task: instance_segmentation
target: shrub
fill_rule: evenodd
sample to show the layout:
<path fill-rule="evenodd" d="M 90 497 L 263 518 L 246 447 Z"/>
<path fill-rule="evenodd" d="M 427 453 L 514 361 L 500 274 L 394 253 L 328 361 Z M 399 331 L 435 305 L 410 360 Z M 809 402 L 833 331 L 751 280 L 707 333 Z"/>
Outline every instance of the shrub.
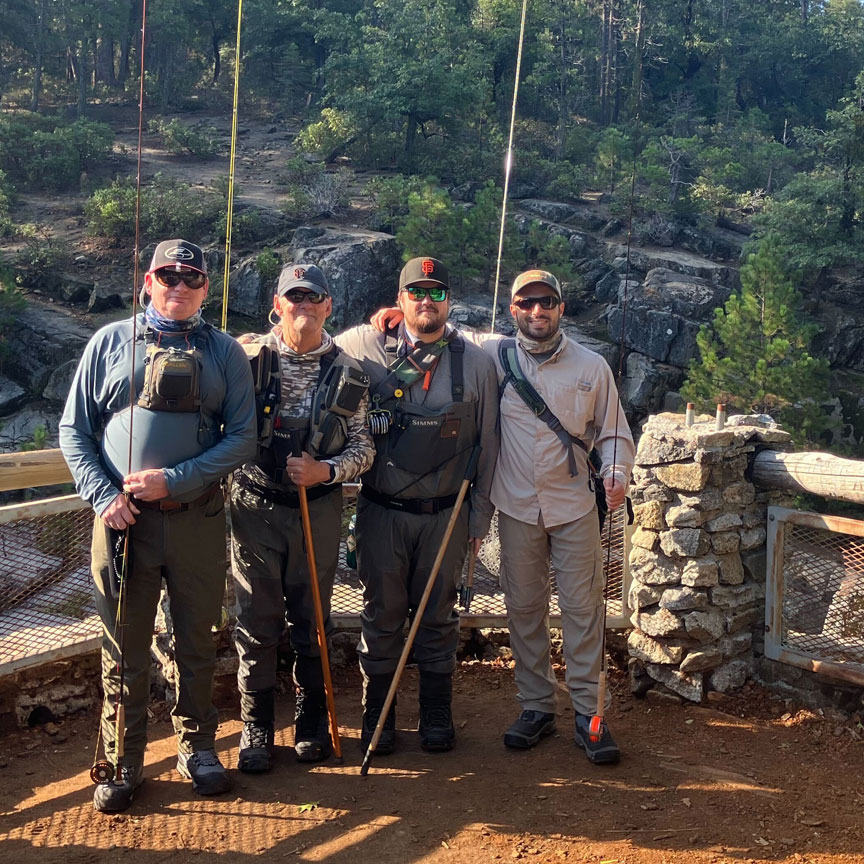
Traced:
<path fill-rule="evenodd" d="M 272 249 L 266 248 L 256 256 L 256 267 L 263 283 L 275 285 L 281 269 L 281 259 Z"/>
<path fill-rule="evenodd" d="M 296 143 L 299 149 L 305 152 L 317 155 L 326 159 L 338 148 L 344 149 L 356 136 L 356 128 L 346 113 L 332 108 L 324 108 L 321 112 L 321 118 L 318 122 L 310 124 L 299 133 Z"/>
<path fill-rule="evenodd" d="M 160 136 L 162 143 L 171 153 L 179 155 L 188 154 L 200 159 L 206 159 L 214 157 L 219 151 L 218 133 L 215 127 L 201 124 L 190 126 L 175 118 L 168 120 L 162 117 L 158 117 L 151 120 L 148 125 L 149 131 Z"/>
<path fill-rule="evenodd" d="M 396 175 L 389 177 L 377 177 L 372 179 L 365 189 L 372 197 L 374 213 L 372 224 L 376 229 L 394 233 L 408 212 L 408 199 L 410 194 L 419 192 L 426 185 L 438 185 L 437 178 L 429 177 L 425 179 L 416 176 Z"/>
<path fill-rule="evenodd" d="M 310 163 L 301 157 L 295 157 L 287 163 L 285 172 L 280 179 L 285 185 L 289 199 L 283 204 L 283 210 L 290 215 L 304 219 L 334 217 L 341 215 L 346 211 L 350 202 L 350 185 L 352 177 L 351 172 L 344 168 L 329 173 L 321 163 Z"/>
<path fill-rule="evenodd" d="M 21 288 L 38 289 L 51 295 L 59 287 L 61 272 L 71 261 L 71 252 L 65 243 L 56 239 L 47 226 L 35 224 L 22 225 L 19 230 L 24 246 L 15 259 L 16 282 Z"/>
<path fill-rule="evenodd" d="M 24 298 L 15 283 L 13 270 L 0 258 L 0 370 L 9 350 L 8 338 L 10 333 L 14 327 L 16 319 L 25 306 Z"/>
<path fill-rule="evenodd" d="M 0 237 L 10 234 L 12 230 L 13 224 L 10 214 L 10 210 L 13 200 L 13 189 L 6 179 L 5 171 L 0 170 Z"/>
<path fill-rule="evenodd" d="M 211 235 L 222 211 L 221 200 L 211 191 L 197 189 L 157 174 L 150 183 L 141 187 L 141 231 L 148 236 L 192 236 Z M 111 185 L 96 191 L 84 206 L 90 232 L 97 235 L 109 237 L 116 242 L 133 238 L 135 233 L 135 206 L 136 192 L 134 180 L 119 177 Z"/>

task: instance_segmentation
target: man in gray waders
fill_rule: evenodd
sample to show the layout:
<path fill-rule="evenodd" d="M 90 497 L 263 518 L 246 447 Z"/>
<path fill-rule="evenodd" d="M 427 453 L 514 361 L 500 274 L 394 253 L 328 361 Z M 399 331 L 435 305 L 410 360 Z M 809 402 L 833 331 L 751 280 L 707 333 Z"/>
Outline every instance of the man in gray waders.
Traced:
<path fill-rule="evenodd" d="M 316 621 L 303 533 L 298 486 L 306 489 L 325 629 L 330 629 L 329 613 L 341 533 L 342 482 L 353 480 L 371 466 L 375 449 L 366 426 L 369 381 L 361 366 L 338 349 L 323 326 L 333 307 L 325 274 L 314 264 L 288 264 L 281 272 L 272 307 L 279 321 L 272 331 L 245 345 L 255 370 L 259 431 L 257 456 L 236 473 L 231 495 L 232 563 L 238 609 L 235 639 L 239 655 L 238 681 L 244 725 L 237 767 L 252 774 L 271 768 L 274 736 L 274 697 L 277 680 L 277 650 L 287 617 L 295 656 L 293 673 L 296 687 L 295 750 L 298 761 L 316 762 L 331 754 L 324 676 L 316 635 Z"/>
<path fill-rule="evenodd" d="M 446 322 L 449 312 L 449 279 L 445 266 L 434 258 L 415 258 L 401 270 L 397 302 L 405 320 L 393 332 L 381 333 L 368 326 L 355 327 L 337 337 L 337 344 L 360 361 L 371 379 L 369 421 L 375 439 L 376 459 L 364 477 L 357 509 L 356 533 L 359 575 L 364 593 L 360 663 L 364 678 L 362 744 L 369 746 L 403 647 L 403 629 L 423 594 L 473 450 L 480 445 L 479 463 L 468 502 L 457 521 L 413 646 L 413 659 L 420 671 L 420 738 L 424 750 L 450 750 L 455 735 L 451 711 L 452 680 L 460 626 L 455 606 L 460 577 L 469 541 L 477 547 L 488 530 L 493 510 L 488 496 L 497 453 L 497 386 L 493 362 Z M 395 745 L 395 708 L 386 719 L 376 753 L 390 753 Z"/>
<path fill-rule="evenodd" d="M 179 749 L 177 768 L 202 796 L 226 792 L 231 783 L 214 750 L 218 715 L 211 698 L 216 647 L 210 630 L 220 617 L 226 572 L 224 502 L 219 480 L 253 456 L 256 436 L 254 395 L 248 359 L 236 341 L 202 321 L 200 310 L 209 287 L 201 248 L 181 239 L 158 244 L 143 286 L 152 301 L 136 319 L 134 332 L 135 398 L 130 395 L 134 330 L 130 320 L 109 324 L 96 333 L 86 347 L 75 375 L 60 425 L 60 444 L 79 493 L 95 510 L 91 568 L 96 587 L 96 604 L 103 623 L 102 678 L 105 696 L 101 728 L 109 761 L 116 762 L 118 749 L 122 755 L 115 782 L 99 783 L 94 794 L 94 808 L 111 813 L 127 808 L 142 780 L 151 666 L 150 649 L 157 606 L 164 579 L 170 601 L 178 673 L 177 702 L 171 711 Z M 126 592 L 125 621 L 117 622 L 118 592 L 114 542 L 130 525 L 130 548 L 120 590 Z M 124 681 L 125 733 L 118 744 L 115 725 L 119 682 Z"/>

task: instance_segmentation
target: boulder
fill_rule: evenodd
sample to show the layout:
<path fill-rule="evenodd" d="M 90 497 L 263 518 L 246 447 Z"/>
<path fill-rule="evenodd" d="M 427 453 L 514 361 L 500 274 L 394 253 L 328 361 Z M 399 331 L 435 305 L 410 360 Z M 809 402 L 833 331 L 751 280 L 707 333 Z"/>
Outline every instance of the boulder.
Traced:
<path fill-rule="evenodd" d="M 703 681 L 701 672 L 688 674 L 665 665 L 648 663 L 645 668 L 651 678 L 663 684 L 671 690 L 689 700 L 695 702 L 701 702 L 703 694 Z"/>
<path fill-rule="evenodd" d="M 683 372 L 677 367 L 657 362 L 642 354 L 634 351 L 627 356 L 625 373 L 621 382 L 621 397 L 628 408 L 641 414 L 651 413 L 660 408 L 667 393 L 680 385 L 684 377 Z"/>
<path fill-rule="evenodd" d="M 132 291 L 127 287 L 117 287 L 113 284 L 97 283 L 94 284 L 87 302 L 87 311 L 91 313 L 97 313 L 130 306 L 132 299 Z"/>
<path fill-rule="evenodd" d="M 73 359 L 67 361 L 56 368 L 50 375 L 47 383 L 42 393 L 43 398 L 56 403 L 65 403 L 67 397 L 78 365 L 78 359 Z"/>
<path fill-rule="evenodd" d="M 31 444 L 34 440 L 35 430 L 39 427 L 44 427 L 47 432 L 47 438 L 44 445 L 47 448 L 55 448 L 59 445 L 57 435 L 58 429 L 59 415 L 56 410 L 46 410 L 28 407 L 21 410 L 4 418 L 0 427 L 0 452 L 13 452 L 20 451 L 23 445 Z"/>
<path fill-rule="evenodd" d="M 88 300 L 94 287 L 93 281 L 73 273 L 62 273 L 60 277 L 59 296 L 68 303 L 81 303 Z"/>
<path fill-rule="evenodd" d="M 27 394 L 25 390 L 16 382 L 8 378 L 4 375 L 0 374 L 0 415 L 4 415 L 10 413 L 19 407 L 25 399 Z"/>
<path fill-rule="evenodd" d="M 746 661 L 738 659 L 730 661 L 718 667 L 711 672 L 708 681 L 708 686 L 712 689 L 723 693 L 727 693 L 742 687 L 746 680 L 749 672 L 749 666 Z"/>
<path fill-rule="evenodd" d="M 649 271 L 644 282 L 632 289 L 628 285 L 628 300 L 624 339 L 631 348 L 654 359 L 684 368 L 697 353 L 696 338 L 700 325 L 710 319 L 715 308 L 724 304 L 731 292 L 724 282 L 681 273 L 662 267 L 655 267 Z M 624 319 L 623 298 L 619 297 L 618 305 L 610 310 L 608 321 L 611 338 L 620 339 Z"/>
<path fill-rule="evenodd" d="M 229 275 L 229 289 L 228 306 L 230 311 L 258 319 L 265 319 L 271 307 L 274 287 L 264 285 L 257 267 L 257 255 L 253 255 L 241 260 Z"/>
<path fill-rule="evenodd" d="M 93 331 L 82 326 L 64 310 L 58 309 L 52 304 L 42 303 L 31 298 L 24 310 L 20 311 L 9 337 L 9 352 L 5 362 L 5 371 L 34 395 L 42 393 L 53 371 L 69 360 L 79 358 Z"/>

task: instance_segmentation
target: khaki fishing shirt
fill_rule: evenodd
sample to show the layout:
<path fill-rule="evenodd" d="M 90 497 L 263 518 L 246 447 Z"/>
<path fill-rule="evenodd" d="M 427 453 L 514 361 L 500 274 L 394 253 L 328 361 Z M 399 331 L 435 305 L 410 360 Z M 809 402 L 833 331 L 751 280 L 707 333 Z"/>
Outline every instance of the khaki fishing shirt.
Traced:
<path fill-rule="evenodd" d="M 500 404 L 500 451 L 491 490 L 491 500 L 498 509 L 511 517 L 530 524 L 537 524 L 541 513 L 546 528 L 574 521 L 589 513 L 595 505 L 595 496 L 588 483 L 587 455 L 577 445 L 573 445 L 579 471 L 577 478 L 571 478 L 564 446 L 554 432 L 529 409 L 510 383 L 503 392 Z M 590 450 L 596 447 L 602 459 L 601 478 L 612 476 L 627 486 L 635 459 L 635 448 L 627 421 L 621 406 L 611 369 L 601 356 L 563 334 L 562 342 L 551 356 L 540 363 L 517 341 L 520 365 L 526 377 L 569 433 L 579 437 Z M 498 356 L 499 335 L 463 333 L 478 344 L 494 359 L 500 383 L 505 374 Z"/>

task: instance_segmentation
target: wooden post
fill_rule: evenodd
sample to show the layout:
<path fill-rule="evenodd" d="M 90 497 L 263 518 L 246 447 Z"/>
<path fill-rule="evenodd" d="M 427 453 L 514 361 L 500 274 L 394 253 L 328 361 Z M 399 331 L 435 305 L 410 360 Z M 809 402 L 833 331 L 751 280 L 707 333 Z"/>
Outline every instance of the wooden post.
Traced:
<path fill-rule="evenodd" d="M 864 505 L 864 461 L 847 459 L 820 452 L 789 453 L 763 449 L 755 455 L 752 464 L 752 476 L 754 484 L 762 487 L 796 493 L 808 493 Z"/>

